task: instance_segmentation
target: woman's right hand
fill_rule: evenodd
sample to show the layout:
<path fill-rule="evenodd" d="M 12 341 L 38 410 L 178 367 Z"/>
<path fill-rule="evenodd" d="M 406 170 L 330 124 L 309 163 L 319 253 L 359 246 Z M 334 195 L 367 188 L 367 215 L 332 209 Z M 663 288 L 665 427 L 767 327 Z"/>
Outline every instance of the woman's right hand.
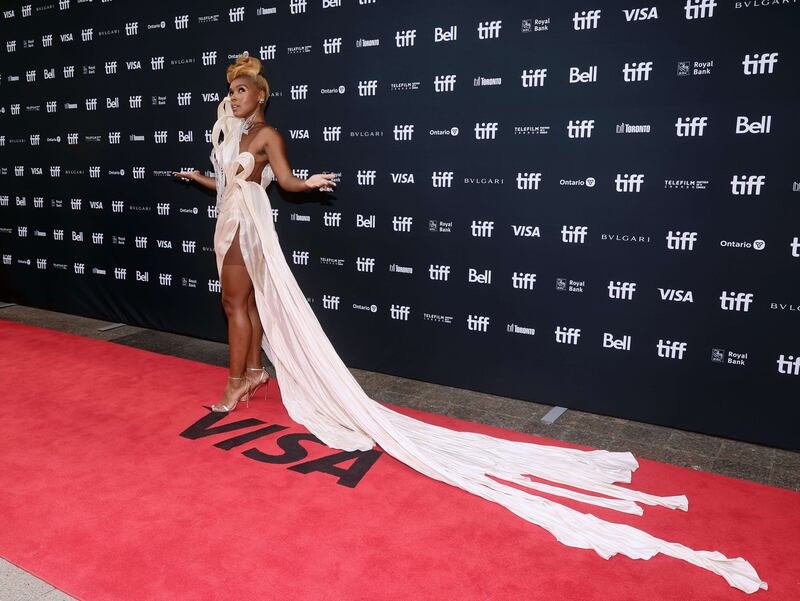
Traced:
<path fill-rule="evenodd" d="M 186 181 L 197 181 L 200 174 L 199 170 L 194 170 L 190 171 L 178 172 L 173 171 L 172 174 L 174 176 L 182 179 Z"/>

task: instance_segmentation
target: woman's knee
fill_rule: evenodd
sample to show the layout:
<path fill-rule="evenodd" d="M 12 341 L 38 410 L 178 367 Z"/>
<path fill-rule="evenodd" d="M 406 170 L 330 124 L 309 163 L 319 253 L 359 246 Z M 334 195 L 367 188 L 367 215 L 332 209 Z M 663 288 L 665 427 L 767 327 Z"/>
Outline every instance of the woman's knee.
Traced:
<path fill-rule="evenodd" d="M 247 313 L 248 307 L 247 297 L 243 297 L 240 295 L 225 294 L 223 290 L 222 301 L 223 308 L 227 316 L 232 316 L 239 312 Z"/>

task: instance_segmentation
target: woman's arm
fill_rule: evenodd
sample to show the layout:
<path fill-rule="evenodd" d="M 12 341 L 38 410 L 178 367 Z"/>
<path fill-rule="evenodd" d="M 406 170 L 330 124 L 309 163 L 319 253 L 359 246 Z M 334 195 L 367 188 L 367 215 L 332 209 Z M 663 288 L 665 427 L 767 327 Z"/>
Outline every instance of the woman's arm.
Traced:
<path fill-rule="evenodd" d="M 336 175 L 331 173 L 321 174 L 315 174 L 304 180 L 298 178 L 293 175 L 286 154 L 285 144 L 282 136 L 274 127 L 269 126 L 262 129 L 259 135 L 263 136 L 264 148 L 273 171 L 281 188 L 289 192 L 301 192 L 320 188 L 324 191 L 330 191 L 337 185 L 333 180 Z"/>
<path fill-rule="evenodd" d="M 216 191 L 216 182 L 215 178 L 210 177 L 203 175 L 197 170 L 186 172 L 172 172 L 173 176 L 175 176 L 187 180 L 194 181 L 202 186 Z"/>

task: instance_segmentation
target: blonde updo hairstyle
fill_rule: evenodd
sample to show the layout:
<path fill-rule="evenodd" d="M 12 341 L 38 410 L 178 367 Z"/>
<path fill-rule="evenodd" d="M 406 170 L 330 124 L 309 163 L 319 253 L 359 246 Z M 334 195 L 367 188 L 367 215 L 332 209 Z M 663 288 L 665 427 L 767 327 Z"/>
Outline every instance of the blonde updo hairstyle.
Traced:
<path fill-rule="evenodd" d="M 240 77 L 249 77 L 257 86 L 257 87 L 265 92 L 265 96 L 264 101 L 268 100 L 270 92 L 268 83 L 264 75 L 263 66 L 261 62 L 258 58 L 250 56 L 246 52 L 236 58 L 236 62 L 230 65 L 227 70 L 227 81 L 229 84 L 236 79 Z"/>

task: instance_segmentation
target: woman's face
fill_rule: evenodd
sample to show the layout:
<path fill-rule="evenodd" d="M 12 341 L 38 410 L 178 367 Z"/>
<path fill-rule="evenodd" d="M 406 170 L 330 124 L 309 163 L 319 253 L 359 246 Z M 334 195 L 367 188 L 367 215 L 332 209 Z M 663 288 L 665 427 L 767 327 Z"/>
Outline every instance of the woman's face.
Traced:
<path fill-rule="evenodd" d="M 234 116 L 241 117 L 249 116 L 259 105 L 259 98 L 264 95 L 253 80 L 247 77 L 240 77 L 233 80 L 229 86 L 229 95 L 231 99 L 231 105 Z"/>

